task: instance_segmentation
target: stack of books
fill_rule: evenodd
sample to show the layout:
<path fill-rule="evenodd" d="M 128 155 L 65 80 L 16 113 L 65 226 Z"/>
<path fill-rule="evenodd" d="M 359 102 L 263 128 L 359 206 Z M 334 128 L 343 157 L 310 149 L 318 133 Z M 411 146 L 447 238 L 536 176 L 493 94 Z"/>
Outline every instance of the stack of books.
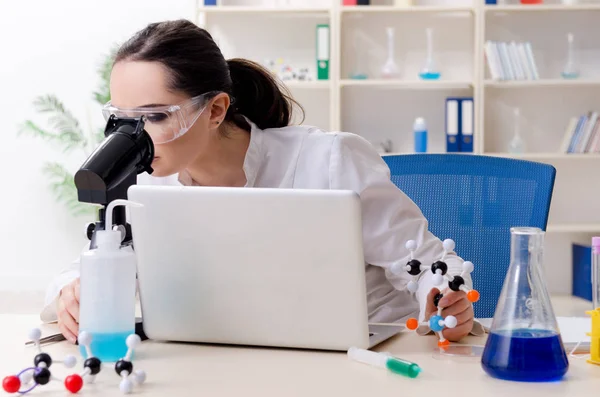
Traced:
<path fill-rule="evenodd" d="M 571 118 L 567 126 L 561 147 L 561 153 L 600 153 L 600 120 L 598 112 L 593 111 L 578 117 Z"/>
<path fill-rule="evenodd" d="M 493 80 L 499 81 L 514 80 L 538 80 L 539 76 L 532 50 L 530 42 L 522 43 L 517 43 L 513 41 L 509 43 L 492 41 L 485 42 L 485 55 L 490 74 Z"/>

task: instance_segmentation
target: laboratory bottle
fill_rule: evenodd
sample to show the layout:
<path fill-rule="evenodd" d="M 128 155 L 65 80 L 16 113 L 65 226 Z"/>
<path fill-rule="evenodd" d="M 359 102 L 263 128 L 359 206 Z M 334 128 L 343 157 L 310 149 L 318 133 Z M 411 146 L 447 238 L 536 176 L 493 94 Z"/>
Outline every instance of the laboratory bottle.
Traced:
<path fill-rule="evenodd" d="M 92 336 L 91 350 L 96 357 L 103 361 L 114 362 L 125 356 L 127 352 L 126 338 L 135 332 L 136 266 L 136 258 L 133 249 L 129 246 L 121 247 L 122 236 L 120 230 L 96 230 L 96 248 L 84 252 L 81 256 L 80 267 L 80 311 L 79 332 L 86 331 Z M 112 210 L 115 205 L 126 200 L 115 200 L 107 207 L 105 225 L 112 225 Z M 87 353 L 84 347 L 80 345 L 80 350 L 83 357 L 87 357 Z"/>
<path fill-rule="evenodd" d="M 591 260 L 592 276 L 592 287 L 593 309 L 597 309 L 600 308 L 600 236 L 592 237 L 592 256 Z"/>
<path fill-rule="evenodd" d="M 499 379 L 529 382 L 552 381 L 561 379 L 568 369 L 568 361 L 556 319 L 545 283 L 542 269 L 544 233 L 541 229 L 530 227 L 516 227 L 511 229 L 510 265 L 504 283 L 481 360 L 483 369 L 491 376 Z"/>
<path fill-rule="evenodd" d="M 414 149 L 416 153 L 423 153 L 427 152 L 427 126 L 425 121 L 423 117 L 419 117 L 415 119 L 413 126 L 414 138 Z"/>

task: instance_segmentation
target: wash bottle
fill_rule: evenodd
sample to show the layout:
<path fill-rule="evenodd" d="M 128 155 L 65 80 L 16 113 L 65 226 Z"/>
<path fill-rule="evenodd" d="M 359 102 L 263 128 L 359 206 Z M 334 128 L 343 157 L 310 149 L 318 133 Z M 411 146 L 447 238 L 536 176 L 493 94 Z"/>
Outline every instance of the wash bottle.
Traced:
<path fill-rule="evenodd" d="M 122 237 L 121 232 L 117 230 L 112 230 L 112 216 L 114 207 L 118 205 L 131 205 L 135 204 L 125 200 L 115 200 L 107 206 L 105 220 L 106 230 L 96 230 L 96 248 L 87 251 L 82 254 L 80 264 L 80 311 L 79 332 L 86 331 L 92 336 L 91 349 L 96 357 L 105 362 L 114 362 L 125 356 L 128 348 L 126 342 L 127 337 L 135 332 L 136 259 L 135 255 L 131 246 L 121 247 Z M 87 351 L 80 345 L 80 350 L 83 357 L 87 357 Z"/>

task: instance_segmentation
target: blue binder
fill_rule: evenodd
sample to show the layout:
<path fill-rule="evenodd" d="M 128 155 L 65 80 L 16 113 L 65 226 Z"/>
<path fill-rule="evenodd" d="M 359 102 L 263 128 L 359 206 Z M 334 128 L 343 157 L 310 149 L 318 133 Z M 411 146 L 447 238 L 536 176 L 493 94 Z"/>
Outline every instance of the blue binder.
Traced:
<path fill-rule="evenodd" d="M 461 139 L 460 132 L 460 98 L 450 97 L 446 99 L 445 118 L 446 142 L 446 152 L 460 152 L 460 143 Z"/>
<path fill-rule="evenodd" d="M 204 5 L 207 6 L 216 6 L 217 4 L 217 0 L 204 0 Z"/>
<path fill-rule="evenodd" d="M 592 301 L 591 263 L 591 247 L 577 244 L 572 244 L 572 272 L 573 276 L 572 283 L 572 295 L 591 301 Z"/>
<path fill-rule="evenodd" d="M 472 153 L 473 151 L 474 144 L 473 140 L 474 136 L 474 106 L 473 97 L 467 98 L 462 98 L 460 102 L 460 126 L 461 124 L 460 133 L 461 136 L 460 149 L 461 152 L 468 152 Z"/>

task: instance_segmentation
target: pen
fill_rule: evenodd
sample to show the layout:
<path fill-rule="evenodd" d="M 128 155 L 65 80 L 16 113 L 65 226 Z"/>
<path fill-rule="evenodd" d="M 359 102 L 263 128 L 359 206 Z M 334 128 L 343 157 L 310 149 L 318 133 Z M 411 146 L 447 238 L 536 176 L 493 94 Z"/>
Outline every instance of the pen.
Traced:
<path fill-rule="evenodd" d="M 386 368 L 391 372 L 413 378 L 417 377 L 421 370 L 418 364 L 414 363 L 391 356 L 389 353 L 380 353 L 355 347 L 351 347 L 348 351 L 348 357 L 353 360 L 359 362 L 381 368 Z"/>

